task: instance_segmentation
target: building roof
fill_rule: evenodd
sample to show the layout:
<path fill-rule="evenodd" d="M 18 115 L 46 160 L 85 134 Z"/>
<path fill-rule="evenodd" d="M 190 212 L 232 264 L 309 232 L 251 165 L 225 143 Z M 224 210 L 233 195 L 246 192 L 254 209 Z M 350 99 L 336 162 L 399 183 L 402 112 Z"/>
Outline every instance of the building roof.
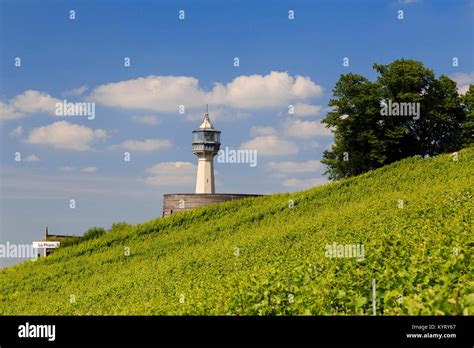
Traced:
<path fill-rule="evenodd" d="M 64 235 L 49 235 L 45 237 L 43 241 L 63 241 L 70 238 L 74 238 L 78 236 Z"/>
<path fill-rule="evenodd" d="M 199 127 L 199 129 L 214 129 L 214 128 L 209 118 L 209 115 L 206 111 L 206 115 L 205 113 L 203 121 Z"/>

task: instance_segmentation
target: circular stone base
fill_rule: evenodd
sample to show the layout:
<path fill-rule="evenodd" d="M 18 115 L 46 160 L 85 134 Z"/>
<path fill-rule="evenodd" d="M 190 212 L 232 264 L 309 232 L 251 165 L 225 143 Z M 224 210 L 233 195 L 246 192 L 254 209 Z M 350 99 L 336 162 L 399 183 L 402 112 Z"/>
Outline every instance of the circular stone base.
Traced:
<path fill-rule="evenodd" d="M 187 211 L 206 206 L 213 203 L 217 203 L 239 199 L 263 196 L 258 194 L 228 194 L 224 193 L 214 194 L 191 194 L 180 193 L 176 194 L 167 194 L 163 195 L 163 217 L 177 213 Z"/>

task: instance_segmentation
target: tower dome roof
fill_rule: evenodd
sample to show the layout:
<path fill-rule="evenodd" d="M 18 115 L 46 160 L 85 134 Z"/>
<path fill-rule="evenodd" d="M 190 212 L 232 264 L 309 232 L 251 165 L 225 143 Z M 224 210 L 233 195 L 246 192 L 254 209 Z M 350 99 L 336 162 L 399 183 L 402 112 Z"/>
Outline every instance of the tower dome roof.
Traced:
<path fill-rule="evenodd" d="M 209 115 L 206 111 L 206 115 L 205 113 L 203 121 L 201 124 L 198 128 L 201 129 L 214 129 L 214 128 L 210 120 Z"/>

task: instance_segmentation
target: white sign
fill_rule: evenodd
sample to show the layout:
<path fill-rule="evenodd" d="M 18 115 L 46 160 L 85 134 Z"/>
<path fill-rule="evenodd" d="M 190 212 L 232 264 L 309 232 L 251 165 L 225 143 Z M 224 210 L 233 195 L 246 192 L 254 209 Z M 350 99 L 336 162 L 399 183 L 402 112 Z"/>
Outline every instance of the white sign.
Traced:
<path fill-rule="evenodd" d="M 60 242 L 53 241 L 55 242 L 47 241 L 34 241 L 32 247 L 35 248 L 57 248 L 60 246 Z"/>

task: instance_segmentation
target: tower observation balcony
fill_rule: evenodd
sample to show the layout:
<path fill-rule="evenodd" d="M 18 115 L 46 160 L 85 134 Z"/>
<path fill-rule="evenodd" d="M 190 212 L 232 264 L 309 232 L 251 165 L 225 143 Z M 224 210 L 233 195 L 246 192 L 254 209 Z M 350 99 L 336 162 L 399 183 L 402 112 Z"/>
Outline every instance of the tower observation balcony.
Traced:
<path fill-rule="evenodd" d="M 220 148 L 220 131 L 214 130 L 205 130 L 199 129 L 194 131 L 193 132 L 193 137 L 192 148 L 193 154 L 197 155 L 202 154 L 209 154 L 216 155 Z"/>
<path fill-rule="evenodd" d="M 215 129 L 214 128 L 209 119 L 209 115 L 206 113 L 203 121 L 199 128 L 193 131 L 192 142 L 192 148 L 193 154 L 198 156 L 202 155 L 204 156 L 209 155 L 213 156 L 217 154 L 220 148 L 220 131 Z"/>

